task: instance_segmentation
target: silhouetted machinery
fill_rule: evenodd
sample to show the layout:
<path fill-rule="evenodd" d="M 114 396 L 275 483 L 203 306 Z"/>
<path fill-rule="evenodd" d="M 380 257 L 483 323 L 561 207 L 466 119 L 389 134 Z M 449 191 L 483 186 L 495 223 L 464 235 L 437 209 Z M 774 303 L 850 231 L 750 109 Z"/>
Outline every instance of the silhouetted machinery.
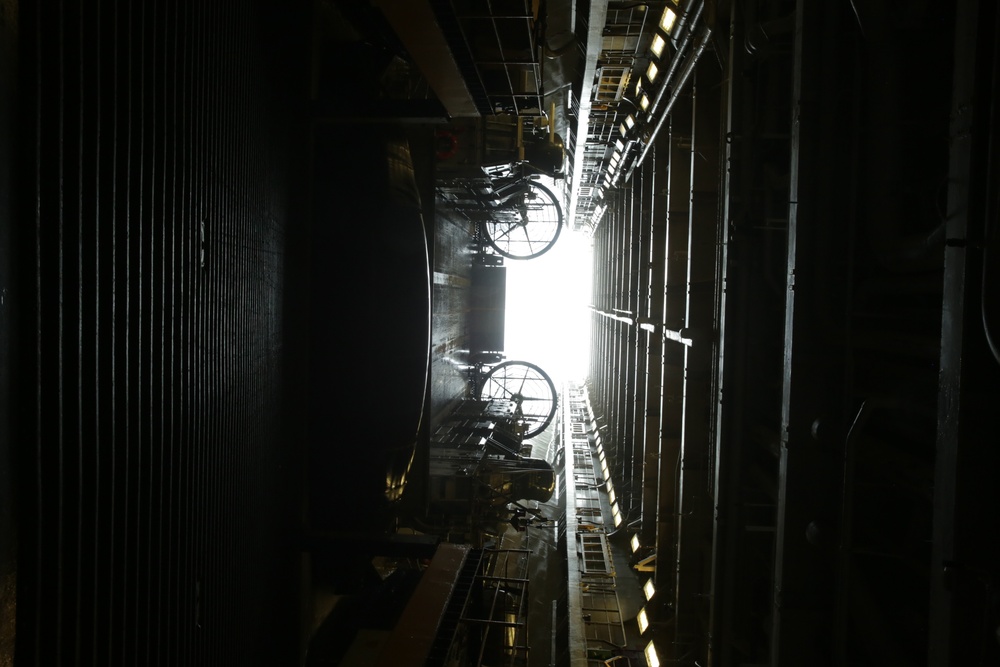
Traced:
<path fill-rule="evenodd" d="M 426 453 L 426 480 L 420 509 L 409 512 L 410 522 L 419 531 L 445 536 L 448 541 L 484 546 L 511 525 L 519 529 L 541 519 L 524 502 L 549 500 L 555 488 L 555 474 L 549 462 L 528 456 L 522 450 L 525 441 L 540 434 L 552 421 L 557 409 L 557 391 L 550 377 L 534 363 L 505 360 L 504 341 L 506 298 L 506 259 L 529 260 L 547 252 L 557 241 L 562 227 L 562 208 L 555 194 L 537 181 L 539 177 L 562 178 L 564 151 L 561 139 L 553 132 L 554 107 L 547 117 L 500 114 L 488 117 L 456 120 L 438 134 L 437 174 L 439 195 L 475 226 L 473 260 L 470 274 L 466 331 L 468 388 L 466 399 L 431 432 Z"/>
<path fill-rule="evenodd" d="M 447 130 L 438 131 L 437 169 L 441 192 L 455 208 L 476 224 L 480 239 L 479 252 L 510 259 L 530 259 L 540 256 L 552 248 L 560 235 L 563 219 L 562 207 L 556 194 L 538 181 L 542 175 L 557 180 L 563 178 L 564 150 L 562 139 L 553 131 L 554 107 L 548 117 L 500 115 L 484 118 L 454 120 Z"/>
<path fill-rule="evenodd" d="M 553 468 L 547 461 L 524 455 L 521 451 L 525 433 L 534 428 L 523 419 L 517 400 L 513 398 L 468 398 L 432 433 L 429 445 L 428 481 L 424 516 L 415 525 L 420 531 L 443 535 L 450 541 L 482 546 L 501 533 L 510 525 L 523 530 L 531 521 L 540 520 L 524 501 L 547 501 L 554 493 L 556 480 Z"/>

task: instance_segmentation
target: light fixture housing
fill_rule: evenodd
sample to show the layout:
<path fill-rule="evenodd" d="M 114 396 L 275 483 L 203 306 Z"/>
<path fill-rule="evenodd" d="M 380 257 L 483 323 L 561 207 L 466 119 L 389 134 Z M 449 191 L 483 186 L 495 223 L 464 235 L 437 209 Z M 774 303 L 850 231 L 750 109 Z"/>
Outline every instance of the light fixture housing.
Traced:
<path fill-rule="evenodd" d="M 643 587 L 643 591 L 647 601 L 651 600 L 655 592 L 655 587 L 652 578 L 649 578 Z"/>
<path fill-rule="evenodd" d="M 676 13 L 670 7 L 666 7 L 661 18 L 659 25 L 663 32 L 669 35 L 676 22 Z"/>
<path fill-rule="evenodd" d="M 640 609 L 640 610 L 636 618 L 639 628 L 640 634 L 644 634 L 649 627 L 649 620 L 644 607 Z"/>
<path fill-rule="evenodd" d="M 660 35 L 658 34 L 654 36 L 650 49 L 654 56 L 659 57 L 661 56 L 666 43 L 665 39 Z"/>
<path fill-rule="evenodd" d="M 645 655 L 648 667 L 659 667 L 660 664 L 658 655 L 653 642 L 651 640 L 643 651 Z"/>

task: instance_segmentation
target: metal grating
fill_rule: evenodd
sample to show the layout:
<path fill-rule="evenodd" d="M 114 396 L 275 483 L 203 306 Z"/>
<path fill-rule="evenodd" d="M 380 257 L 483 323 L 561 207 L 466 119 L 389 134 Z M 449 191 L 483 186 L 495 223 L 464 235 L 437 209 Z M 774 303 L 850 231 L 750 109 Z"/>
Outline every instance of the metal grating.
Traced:
<path fill-rule="evenodd" d="M 297 653 L 296 552 L 288 512 L 294 508 L 291 447 L 279 446 L 284 231 L 287 220 L 287 135 L 271 112 L 272 94 L 288 92 L 276 73 L 290 51 L 256 4 L 97 2 L 25 7 L 22 23 L 26 150 L 22 277 L 23 406 L 17 657 L 19 665 L 94 664 L 173 665 L 292 664 Z M 256 38 L 266 22 L 271 39 L 266 60 Z"/>
<path fill-rule="evenodd" d="M 538 27 L 531 4 L 523 0 L 515 0 L 504 2 L 485 2 L 462 0 L 433 0 L 432 6 L 444 30 L 450 47 L 482 115 L 505 113 L 516 115 L 538 115 L 543 111 L 542 66 L 539 52 Z"/>

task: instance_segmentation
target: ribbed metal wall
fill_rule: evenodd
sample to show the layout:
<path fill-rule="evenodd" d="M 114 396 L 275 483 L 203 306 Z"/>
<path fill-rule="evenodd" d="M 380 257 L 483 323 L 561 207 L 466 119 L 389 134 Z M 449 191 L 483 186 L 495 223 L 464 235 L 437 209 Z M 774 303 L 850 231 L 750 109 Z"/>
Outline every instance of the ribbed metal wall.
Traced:
<path fill-rule="evenodd" d="M 34 6 L 22 15 L 22 98 L 25 108 L 24 224 L 21 233 L 22 393 L 21 524 L 17 637 L 18 664 L 241 665 L 290 663 L 294 634 L 283 619 L 296 618 L 288 510 L 292 506 L 287 444 L 281 442 L 282 267 L 287 204 L 282 126 L 273 113 L 274 61 L 266 64 L 260 7 L 243 3 L 120 2 Z"/>

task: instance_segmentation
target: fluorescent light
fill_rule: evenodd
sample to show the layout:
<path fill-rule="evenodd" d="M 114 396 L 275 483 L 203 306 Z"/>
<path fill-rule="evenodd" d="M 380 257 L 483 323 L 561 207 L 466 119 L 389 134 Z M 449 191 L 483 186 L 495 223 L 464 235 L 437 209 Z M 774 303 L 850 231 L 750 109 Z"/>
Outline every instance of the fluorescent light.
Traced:
<path fill-rule="evenodd" d="M 609 501 L 614 505 L 616 502 L 616 496 L 614 492 L 613 488 L 608 491 Z"/>
<path fill-rule="evenodd" d="M 616 503 L 612 507 L 612 511 L 613 515 L 614 523 L 616 527 L 620 526 L 622 521 L 622 517 L 619 509 Z"/>
<path fill-rule="evenodd" d="M 647 601 L 651 599 L 655 593 L 655 588 L 651 577 L 643 586 L 643 591 Z"/>
<path fill-rule="evenodd" d="M 634 118 L 631 114 L 626 118 L 625 123 L 629 130 L 630 129 L 634 126 L 635 122 Z"/>
<path fill-rule="evenodd" d="M 644 111 L 648 109 L 650 103 L 649 99 L 647 95 L 643 94 L 640 101 L 640 106 Z"/>
<path fill-rule="evenodd" d="M 620 124 L 620 132 L 623 137 L 627 134 L 627 129 L 625 123 Z"/>
<path fill-rule="evenodd" d="M 658 74 L 658 68 L 655 62 L 650 62 L 646 72 L 647 79 L 651 82 L 655 81 L 656 77 Z"/>
<path fill-rule="evenodd" d="M 660 57 L 664 48 L 666 43 L 662 36 L 657 34 L 654 38 L 651 45 L 651 51 L 656 57 Z"/>
<path fill-rule="evenodd" d="M 633 553 L 637 551 L 641 545 L 639 539 L 638 534 L 633 534 L 631 541 L 631 548 Z"/>
<path fill-rule="evenodd" d="M 664 9 L 664 12 L 661 18 L 659 26 L 665 33 L 670 34 L 676 20 L 676 15 L 674 11 L 668 7 Z"/>
<path fill-rule="evenodd" d="M 649 623 L 645 608 L 643 606 L 640 610 L 637 616 L 637 621 L 639 628 L 641 634 L 645 632 L 649 627 Z"/>
<path fill-rule="evenodd" d="M 651 640 L 647 645 L 644 651 L 648 666 L 649 667 L 659 667 L 660 663 L 655 647 Z"/>
<path fill-rule="evenodd" d="M 642 82 L 641 77 L 637 79 L 635 89 L 635 94 L 638 95 L 641 93 L 642 89 Z"/>

